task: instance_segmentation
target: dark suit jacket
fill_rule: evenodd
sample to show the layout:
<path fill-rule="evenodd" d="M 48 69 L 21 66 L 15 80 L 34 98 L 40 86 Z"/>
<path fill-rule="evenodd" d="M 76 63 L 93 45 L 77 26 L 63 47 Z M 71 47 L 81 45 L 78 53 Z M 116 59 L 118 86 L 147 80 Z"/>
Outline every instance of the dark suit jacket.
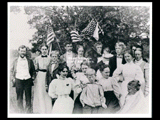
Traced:
<path fill-rule="evenodd" d="M 56 79 L 56 74 L 58 74 L 58 70 L 59 64 L 61 62 L 57 62 L 55 65 L 53 71 L 52 68 L 51 70 L 52 66 L 51 62 L 50 62 L 47 69 L 47 83 L 48 87 L 49 85 L 53 79 Z"/>
<path fill-rule="evenodd" d="M 90 48 L 85 52 L 85 57 L 87 58 L 91 58 L 90 68 L 91 67 L 93 69 L 97 70 L 96 65 L 97 65 L 98 57 L 101 57 L 103 55 L 98 54 L 94 47 Z"/>
<path fill-rule="evenodd" d="M 113 74 L 113 73 L 117 67 L 117 56 L 115 55 L 109 59 L 110 72 L 110 76 L 114 75 Z M 125 64 L 126 62 L 124 58 L 124 55 L 122 59 L 122 64 Z"/>
<path fill-rule="evenodd" d="M 49 85 L 53 79 L 57 79 L 56 73 L 57 75 L 58 73 L 59 69 L 58 71 L 60 65 L 66 65 L 68 64 L 64 61 L 59 61 L 58 63 L 57 61 L 57 65 L 56 63 L 53 70 L 51 70 L 52 64 L 51 66 L 51 61 L 49 64 L 47 70 L 47 74 L 46 76 L 47 78 L 46 77 L 47 83 L 48 87 Z M 73 78 L 70 70 L 69 69 L 67 77 L 69 77 Z"/>
<path fill-rule="evenodd" d="M 36 71 L 35 71 L 35 67 L 33 61 L 31 59 L 27 58 L 27 61 L 28 61 L 29 74 L 30 73 L 31 78 L 33 80 L 35 79 L 35 76 L 36 76 Z M 16 71 L 18 71 L 16 69 L 17 68 L 17 61 L 18 61 L 18 58 L 16 58 L 13 62 L 12 66 L 11 66 L 11 74 L 10 75 L 11 75 L 11 81 L 12 79 L 15 79 L 15 76 L 16 76 Z M 33 83 L 32 84 L 33 85 Z M 13 86 L 14 87 L 14 85 Z M 33 81 L 32 81 L 33 82 Z"/>

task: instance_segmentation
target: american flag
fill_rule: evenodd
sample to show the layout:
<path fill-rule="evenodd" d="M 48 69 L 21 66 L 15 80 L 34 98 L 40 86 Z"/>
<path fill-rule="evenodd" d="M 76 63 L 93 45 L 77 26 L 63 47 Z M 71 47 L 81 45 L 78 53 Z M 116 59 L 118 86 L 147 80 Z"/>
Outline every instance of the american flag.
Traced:
<path fill-rule="evenodd" d="M 98 22 L 96 22 L 93 18 L 89 24 L 88 24 L 86 28 L 82 30 L 82 34 L 87 34 L 85 35 L 93 36 L 97 41 L 99 38 L 99 32 L 98 34 L 99 30 L 99 29 L 98 25 L 99 27 Z"/>
<path fill-rule="evenodd" d="M 48 26 L 47 35 L 47 45 L 48 45 L 52 42 L 54 41 L 55 37 L 56 37 L 54 32 L 53 31 L 52 27 L 50 26 Z"/>
<path fill-rule="evenodd" d="M 72 42 L 76 42 L 81 41 L 80 35 L 79 35 L 78 31 L 72 30 L 70 33 L 72 41 Z"/>

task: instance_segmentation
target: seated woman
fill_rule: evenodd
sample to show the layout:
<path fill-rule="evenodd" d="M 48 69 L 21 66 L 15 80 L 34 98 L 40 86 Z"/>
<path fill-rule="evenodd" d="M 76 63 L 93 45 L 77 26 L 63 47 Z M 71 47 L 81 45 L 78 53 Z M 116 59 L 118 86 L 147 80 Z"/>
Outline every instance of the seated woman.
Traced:
<path fill-rule="evenodd" d="M 144 114 L 148 113 L 148 110 L 145 99 L 144 98 L 142 91 L 140 89 L 141 85 L 139 81 L 137 80 L 133 80 L 129 82 L 127 87 L 128 89 L 128 93 L 125 99 L 125 100 L 124 104 L 123 104 L 121 109 L 116 113 L 120 114 Z"/>
<path fill-rule="evenodd" d="M 81 89 L 83 89 L 85 87 L 85 83 L 86 85 L 89 81 L 86 75 L 86 72 L 89 67 L 89 66 L 87 62 L 88 61 L 83 61 L 80 66 L 81 66 L 81 71 L 83 72 L 78 72 L 74 75 L 74 79 L 76 80 L 75 84 L 74 95 L 74 100 L 75 100 L 73 113 L 75 114 L 79 114 L 82 113 L 82 105 L 80 101 Z"/>
<path fill-rule="evenodd" d="M 71 91 L 74 87 L 74 82 L 71 78 L 67 78 L 67 75 L 69 70 L 68 66 L 64 65 L 60 65 L 62 66 L 59 66 L 58 70 L 59 78 L 57 79 L 52 80 L 52 81 L 49 86 L 49 90 L 48 93 L 50 97 L 56 99 L 52 109 L 52 112 L 50 113 L 57 114 L 72 114 L 74 105 L 74 101 L 73 100 L 69 95 L 71 92 Z"/>
<path fill-rule="evenodd" d="M 101 76 L 102 77 L 98 77 L 98 83 L 102 85 L 104 92 L 104 96 L 106 100 L 105 104 L 107 105 L 107 109 L 105 109 L 104 108 L 103 113 L 113 113 L 117 112 L 120 108 L 119 101 L 120 96 L 121 98 L 121 89 L 119 85 L 116 80 L 111 77 L 109 77 L 110 73 L 110 69 L 108 65 L 102 64 L 99 68 Z"/>
<path fill-rule="evenodd" d="M 122 80 L 120 86 L 121 84 L 122 92 L 122 97 L 120 99 L 120 104 L 123 105 L 124 101 L 125 98 L 128 92 L 127 89 L 127 84 L 134 79 L 135 79 L 139 80 L 141 84 L 144 84 L 144 77 L 143 73 L 141 69 L 138 65 L 134 64 L 133 59 L 132 53 L 131 50 L 126 50 L 124 54 L 124 59 L 125 57 L 126 64 L 120 66 L 114 71 L 113 76 L 117 81 L 117 82 L 121 80 Z M 123 77 L 123 79 L 120 78 Z"/>

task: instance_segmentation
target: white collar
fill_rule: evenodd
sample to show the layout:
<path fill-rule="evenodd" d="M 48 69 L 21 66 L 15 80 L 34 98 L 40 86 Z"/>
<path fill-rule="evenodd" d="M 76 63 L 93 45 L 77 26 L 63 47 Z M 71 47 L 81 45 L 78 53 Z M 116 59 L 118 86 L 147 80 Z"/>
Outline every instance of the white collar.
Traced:
<path fill-rule="evenodd" d="M 133 60 L 129 63 L 127 61 L 127 64 L 135 64 L 133 62 Z"/>
<path fill-rule="evenodd" d="M 143 62 L 142 57 L 139 61 L 135 60 L 136 63 L 140 63 Z"/>
<path fill-rule="evenodd" d="M 66 52 L 67 55 L 71 55 L 72 54 L 72 50 L 71 52 Z"/>
<path fill-rule="evenodd" d="M 18 59 L 21 60 L 26 60 L 26 57 L 22 58 L 21 59 L 20 55 Z"/>
<path fill-rule="evenodd" d="M 82 56 L 77 56 L 77 58 L 81 59 L 85 58 Z"/>

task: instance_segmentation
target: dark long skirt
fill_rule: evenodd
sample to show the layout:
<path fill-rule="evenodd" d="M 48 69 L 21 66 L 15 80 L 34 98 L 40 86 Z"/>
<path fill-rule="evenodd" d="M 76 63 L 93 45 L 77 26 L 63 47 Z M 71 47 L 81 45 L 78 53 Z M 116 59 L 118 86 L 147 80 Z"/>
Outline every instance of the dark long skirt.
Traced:
<path fill-rule="evenodd" d="M 80 97 L 81 93 L 79 93 L 79 94 L 75 100 L 74 105 L 73 114 L 82 114 L 83 113 L 82 109 L 82 105 L 80 101 Z"/>
<path fill-rule="evenodd" d="M 104 96 L 106 99 L 106 101 L 107 109 L 105 109 L 104 108 L 103 113 L 111 113 L 112 114 L 118 111 L 119 110 L 120 110 L 119 100 L 118 100 L 113 91 L 106 91 L 105 93 L 104 91 Z"/>

